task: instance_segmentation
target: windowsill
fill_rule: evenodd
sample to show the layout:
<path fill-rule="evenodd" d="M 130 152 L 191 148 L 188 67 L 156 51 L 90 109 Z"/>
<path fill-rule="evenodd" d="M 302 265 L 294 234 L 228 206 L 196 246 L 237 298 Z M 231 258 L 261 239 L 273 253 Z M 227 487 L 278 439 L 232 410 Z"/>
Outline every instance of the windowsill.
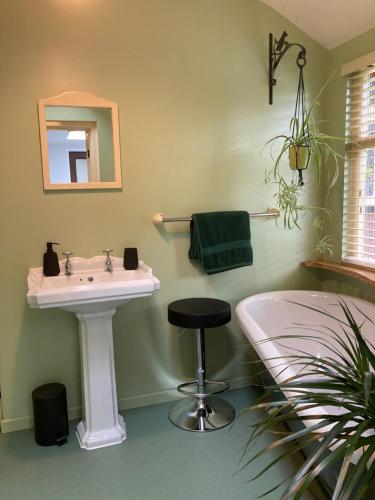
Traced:
<path fill-rule="evenodd" d="M 375 285 L 375 270 L 366 269 L 357 267 L 344 263 L 337 263 L 327 262 L 317 260 L 305 261 L 301 263 L 302 267 L 320 269 L 334 272 L 343 275 L 349 276 L 370 285 Z"/>

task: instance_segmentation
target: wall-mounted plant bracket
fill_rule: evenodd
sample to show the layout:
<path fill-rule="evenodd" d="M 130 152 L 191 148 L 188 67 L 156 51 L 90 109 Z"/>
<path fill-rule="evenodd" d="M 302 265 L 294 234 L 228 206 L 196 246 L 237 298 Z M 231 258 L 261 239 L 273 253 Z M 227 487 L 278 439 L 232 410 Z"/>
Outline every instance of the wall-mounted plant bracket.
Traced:
<path fill-rule="evenodd" d="M 306 63 L 306 49 L 301 44 L 295 43 L 290 43 L 286 41 L 287 34 L 284 30 L 279 40 L 273 37 L 272 33 L 269 34 L 269 104 L 272 105 L 273 103 L 273 88 L 276 84 L 276 80 L 274 76 L 276 69 L 284 55 L 287 53 L 290 48 L 295 46 L 300 48 L 300 50 L 296 59 L 296 63 L 299 68 L 303 67 Z"/>

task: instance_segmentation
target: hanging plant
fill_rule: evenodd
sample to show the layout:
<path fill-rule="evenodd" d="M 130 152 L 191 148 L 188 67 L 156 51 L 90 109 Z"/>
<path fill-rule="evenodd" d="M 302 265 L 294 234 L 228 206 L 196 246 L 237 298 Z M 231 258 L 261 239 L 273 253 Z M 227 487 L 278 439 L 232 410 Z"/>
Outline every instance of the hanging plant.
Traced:
<path fill-rule="evenodd" d="M 301 194 L 301 185 L 293 182 L 289 184 L 281 177 L 279 181 L 279 189 L 275 196 L 277 201 L 278 208 L 283 217 L 284 227 L 291 229 L 295 226 L 301 229 L 298 222 L 300 217 L 305 216 L 307 208 L 300 202 Z"/>
<path fill-rule="evenodd" d="M 303 177 L 303 171 L 308 167 L 311 155 L 311 149 L 309 141 L 310 131 L 308 122 L 305 118 L 307 113 L 306 109 L 304 80 L 303 73 L 303 69 L 306 63 L 306 58 L 297 60 L 297 65 L 300 69 L 296 101 L 294 114 L 290 126 L 292 134 L 292 140 L 288 147 L 289 166 L 293 170 L 297 170 L 299 175 L 298 178 L 298 183 L 300 186 L 304 186 Z"/>
<path fill-rule="evenodd" d="M 327 208 L 330 191 L 336 182 L 339 174 L 338 160 L 343 158 L 336 150 L 336 141 L 343 141 L 343 138 L 328 135 L 320 131 L 318 127 L 319 122 L 315 122 L 313 115 L 320 104 L 318 100 L 328 84 L 333 75 L 329 78 L 320 90 L 309 108 L 306 105 L 306 101 L 303 70 L 307 59 L 300 59 L 296 61 L 300 70 L 294 114 L 289 123 L 290 134 L 278 135 L 267 141 L 266 145 L 270 145 L 271 156 L 274 161 L 273 169 L 266 171 L 265 183 L 275 183 L 277 190 L 275 194 L 278 209 L 283 217 L 284 227 L 291 229 L 295 227 L 301 229 L 299 219 L 315 208 L 321 211 L 315 222 L 315 229 L 319 239 L 315 250 L 320 255 L 324 254 L 333 255 L 333 239 L 329 236 L 323 236 L 326 217 L 329 213 Z M 324 207 L 308 207 L 301 202 L 304 184 L 303 173 L 311 163 L 313 165 L 316 181 L 320 184 L 323 167 L 327 175 L 327 194 Z M 286 159 L 293 173 L 290 179 L 281 173 L 281 167 Z M 278 148 L 276 156 L 273 154 L 276 147 Z M 333 165 L 333 172 L 330 166 Z"/>

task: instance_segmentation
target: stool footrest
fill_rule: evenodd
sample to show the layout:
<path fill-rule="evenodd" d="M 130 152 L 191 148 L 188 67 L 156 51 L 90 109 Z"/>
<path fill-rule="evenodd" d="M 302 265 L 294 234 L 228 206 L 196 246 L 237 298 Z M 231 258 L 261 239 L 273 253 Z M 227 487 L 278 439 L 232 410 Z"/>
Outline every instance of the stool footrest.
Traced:
<path fill-rule="evenodd" d="M 230 388 L 229 384 L 225 382 L 220 381 L 206 380 L 203 386 L 199 386 L 197 380 L 181 384 L 176 389 L 181 393 L 188 396 L 199 398 L 203 398 L 224 392 Z"/>

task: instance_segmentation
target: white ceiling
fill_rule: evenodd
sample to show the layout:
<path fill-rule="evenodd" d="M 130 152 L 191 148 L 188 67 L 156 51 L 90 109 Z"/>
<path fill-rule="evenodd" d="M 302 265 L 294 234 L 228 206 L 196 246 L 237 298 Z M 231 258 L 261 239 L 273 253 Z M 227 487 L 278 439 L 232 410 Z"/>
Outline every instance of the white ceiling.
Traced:
<path fill-rule="evenodd" d="M 331 49 L 375 27 L 375 0 L 260 0 L 264 3 L 268 5 L 278 12 L 315 40 L 328 49 Z"/>

